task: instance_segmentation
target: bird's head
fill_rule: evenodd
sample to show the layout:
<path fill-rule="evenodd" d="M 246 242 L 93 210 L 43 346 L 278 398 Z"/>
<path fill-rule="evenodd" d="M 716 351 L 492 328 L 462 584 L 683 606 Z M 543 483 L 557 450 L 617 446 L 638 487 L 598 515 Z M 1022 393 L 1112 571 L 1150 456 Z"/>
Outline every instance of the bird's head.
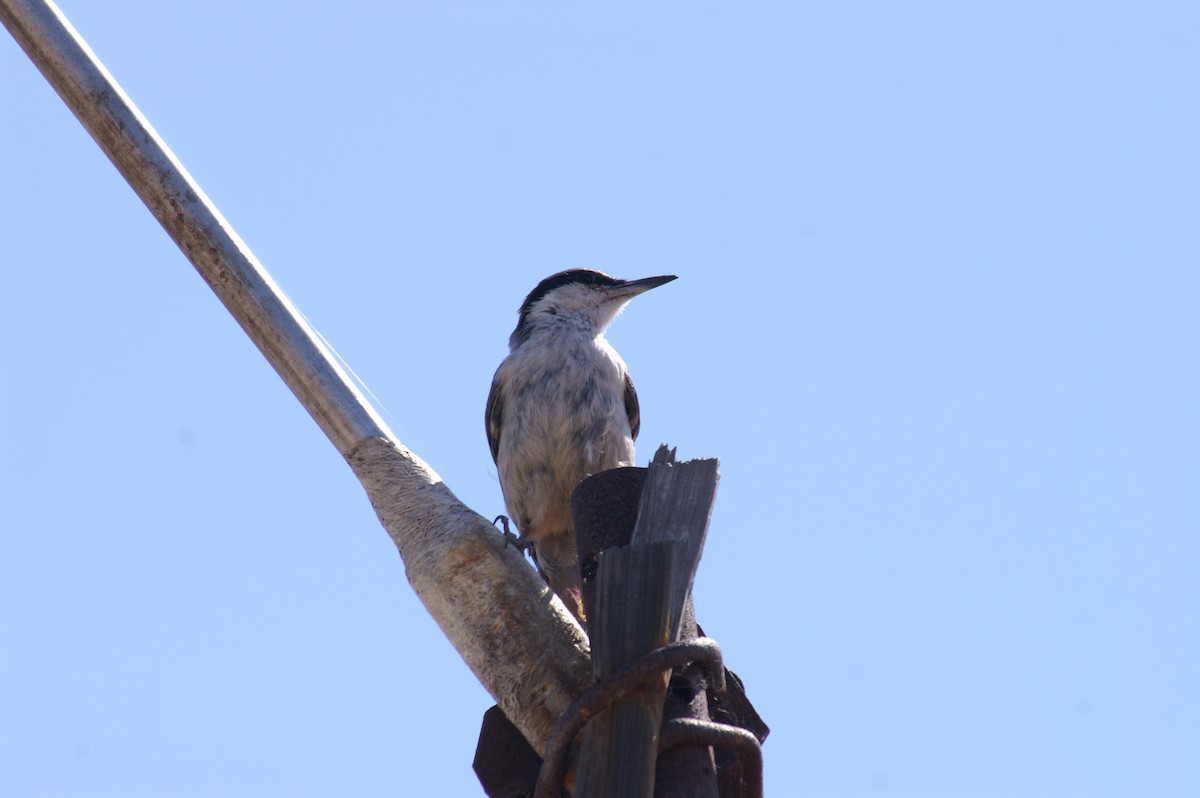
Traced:
<path fill-rule="evenodd" d="M 571 269 L 553 275 L 543 280 L 530 292 L 521 306 L 519 322 L 510 339 L 510 346 L 514 347 L 526 339 L 533 329 L 563 322 L 601 335 L 615 317 L 633 297 L 676 279 L 673 274 L 633 280 L 622 280 L 591 269 Z"/>

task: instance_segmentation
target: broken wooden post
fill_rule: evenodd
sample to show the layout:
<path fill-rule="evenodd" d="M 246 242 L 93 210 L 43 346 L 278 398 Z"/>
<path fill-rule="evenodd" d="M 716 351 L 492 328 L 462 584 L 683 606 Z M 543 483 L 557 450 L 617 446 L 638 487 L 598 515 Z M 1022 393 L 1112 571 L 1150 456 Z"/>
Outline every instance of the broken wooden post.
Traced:
<path fill-rule="evenodd" d="M 629 546 L 601 551 L 596 560 L 594 603 L 587 608 L 593 655 L 593 670 L 598 682 L 650 652 L 677 640 L 707 531 L 718 480 L 718 463 L 715 459 L 674 463 L 674 451 L 661 447 L 649 468 Z M 669 674 L 664 673 L 623 698 L 591 721 L 583 733 L 576 790 L 578 798 L 649 795 L 655 792 L 659 737 Z M 717 785 L 710 752 L 705 751 L 706 765 L 695 771 L 693 784 L 681 794 L 717 796 Z"/>
<path fill-rule="evenodd" d="M 551 731 L 544 763 L 524 748 L 510 724 L 494 709 L 485 718 L 474 767 L 489 798 L 518 798 L 533 792 L 539 798 L 557 798 L 565 788 L 583 796 L 580 779 L 589 779 L 615 795 L 646 793 L 647 766 L 653 767 L 653 793 L 661 798 L 761 798 L 761 744 L 769 731 L 748 700 L 741 681 L 723 665 L 716 642 L 705 637 L 695 621 L 690 592 L 715 493 L 717 460 L 675 464 L 672 451 L 662 448 L 650 468 L 620 467 L 585 478 L 571 498 L 583 586 L 583 598 L 594 643 L 613 634 L 598 617 L 597 587 L 601 551 L 606 562 L 616 562 L 622 549 L 635 542 L 674 552 L 658 577 L 649 578 L 639 600 L 618 595 L 612 600 L 630 607 L 628 614 L 619 609 L 616 617 L 646 615 L 667 618 L 660 625 L 679 641 L 664 645 L 620 668 L 609 654 L 595 669 L 610 673 L 573 702 Z M 641 747 L 633 753 L 631 741 L 593 758 L 596 773 L 583 777 L 578 732 L 590 724 L 636 724 Z M 604 721 L 599 716 L 627 695 L 644 706 L 632 709 L 625 720 Z M 709 468 L 711 478 L 684 481 L 689 466 Z M 652 489 L 674 499 L 653 501 L 647 486 L 652 470 L 657 472 Z M 647 755 L 645 740 L 657 732 L 657 762 Z M 606 770 L 637 759 L 631 773 L 618 776 Z M 661 702 L 661 716 L 652 725 L 644 708 Z M 664 702 L 660 697 L 666 672 L 671 674 Z M 675 609 L 683 596 L 682 618 Z"/>

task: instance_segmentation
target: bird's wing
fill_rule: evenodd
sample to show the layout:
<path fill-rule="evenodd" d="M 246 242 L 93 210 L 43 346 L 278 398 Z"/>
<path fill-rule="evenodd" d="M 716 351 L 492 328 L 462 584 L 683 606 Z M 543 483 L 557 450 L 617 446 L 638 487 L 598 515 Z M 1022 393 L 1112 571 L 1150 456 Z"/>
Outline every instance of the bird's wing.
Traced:
<path fill-rule="evenodd" d="M 502 393 L 499 388 L 498 374 L 493 380 L 487 401 L 485 413 L 485 424 L 487 436 L 493 460 L 498 463 L 498 456 L 500 441 L 502 420 L 504 407 Z"/>
<path fill-rule="evenodd" d="M 636 391 L 630 374 L 626 371 L 625 378 L 625 383 L 624 402 L 627 415 L 629 421 L 632 439 L 636 440 L 640 430 L 640 406 Z"/>

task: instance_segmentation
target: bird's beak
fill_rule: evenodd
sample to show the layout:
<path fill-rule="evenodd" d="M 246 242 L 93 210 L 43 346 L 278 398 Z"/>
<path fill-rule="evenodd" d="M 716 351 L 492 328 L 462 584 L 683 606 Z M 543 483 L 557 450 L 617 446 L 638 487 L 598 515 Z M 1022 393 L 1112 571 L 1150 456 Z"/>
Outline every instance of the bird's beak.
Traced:
<path fill-rule="evenodd" d="M 614 287 L 614 292 L 619 296 L 632 298 L 633 297 L 677 279 L 676 275 L 664 275 L 628 281 Z"/>

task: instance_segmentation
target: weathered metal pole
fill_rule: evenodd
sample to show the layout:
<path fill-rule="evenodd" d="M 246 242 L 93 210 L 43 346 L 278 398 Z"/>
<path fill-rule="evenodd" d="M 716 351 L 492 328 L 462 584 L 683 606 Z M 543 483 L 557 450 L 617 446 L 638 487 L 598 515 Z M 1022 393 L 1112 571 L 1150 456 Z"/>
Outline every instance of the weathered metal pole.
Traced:
<path fill-rule="evenodd" d="M 460 503 L 431 468 L 401 444 L 350 381 L 329 351 L 54 4 L 46 0 L 0 0 L 0 20 L 140 197 L 359 476 L 384 525 L 401 552 L 411 584 L 447 636 L 503 710 L 537 750 L 542 751 L 552 725 L 568 704 L 590 684 L 590 665 L 586 635 L 515 550 L 507 548 L 487 521 Z"/>

